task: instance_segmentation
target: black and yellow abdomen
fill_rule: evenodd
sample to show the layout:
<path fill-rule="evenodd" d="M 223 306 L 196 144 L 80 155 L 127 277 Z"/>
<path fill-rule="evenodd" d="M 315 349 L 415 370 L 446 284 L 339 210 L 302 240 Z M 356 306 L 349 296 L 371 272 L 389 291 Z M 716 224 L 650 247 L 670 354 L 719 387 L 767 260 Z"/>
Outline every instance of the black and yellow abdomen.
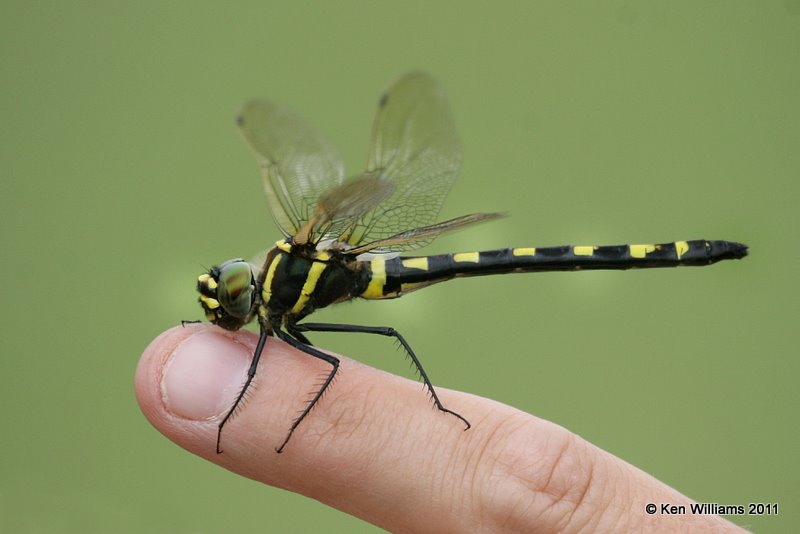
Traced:
<path fill-rule="evenodd" d="M 747 246 L 738 243 L 725 241 L 692 240 L 658 244 L 641 244 L 602 246 L 590 246 L 524 247 L 418 257 L 396 257 L 388 260 L 378 257 L 369 261 L 370 280 L 365 289 L 359 296 L 368 299 L 394 298 L 411 291 L 439 282 L 457 277 L 526 272 L 648 268 L 707 265 L 726 259 L 738 259 L 747 255 Z"/>

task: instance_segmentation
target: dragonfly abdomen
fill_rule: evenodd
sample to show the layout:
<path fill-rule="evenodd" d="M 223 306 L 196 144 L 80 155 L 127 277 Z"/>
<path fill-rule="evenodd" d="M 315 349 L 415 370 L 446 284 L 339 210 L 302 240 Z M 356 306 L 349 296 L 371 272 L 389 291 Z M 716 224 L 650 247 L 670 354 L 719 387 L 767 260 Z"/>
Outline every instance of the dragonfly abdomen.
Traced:
<path fill-rule="evenodd" d="M 580 246 L 570 245 L 551 247 L 523 247 L 417 257 L 376 258 L 370 261 L 371 279 L 366 291 L 361 296 L 369 299 L 392 298 L 428 285 L 457 277 L 529 272 L 592 270 L 604 269 L 613 270 L 708 265 L 722 260 L 743 258 L 747 253 L 747 247 L 739 243 L 724 241 L 691 240 L 657 244 L 640 244 L 601 246 Z"/>

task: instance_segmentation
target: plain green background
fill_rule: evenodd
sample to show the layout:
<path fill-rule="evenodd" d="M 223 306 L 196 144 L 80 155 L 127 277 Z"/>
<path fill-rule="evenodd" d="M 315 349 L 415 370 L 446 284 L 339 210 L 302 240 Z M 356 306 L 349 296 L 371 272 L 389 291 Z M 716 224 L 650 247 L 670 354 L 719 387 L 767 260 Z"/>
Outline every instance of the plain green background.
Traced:
<path fill-rule="evenodd" d="M 733 518 L 759 532 L 789 532 L 798 522 L 797 268 L 800 149 L 800 2 L 545 2 L 484 4 L 409 2 L 200 3 L 196 2 L 3 2 L 0 8 L 2 63 L 0 122 L 2 245 L 2 446 L 0 460 L 0 530 L 7 532 L 160 532 L 375 531 L 373 527 L 314 501 L 240 478 L 179 449 L 149 426 L 136 405 L 131 382 L 140 352 L 158 333 L 184 319 L 202 318 L 193 286 L 204 265 L 256 253 L 279 238 L 262 199 L 255 163 L 232 122 L 238 106 L 251 96 L 269 96 L 297 111 L 340 146 L 351 174 L 363 165 L 375 100 L 388 83 L 408 69 L 423 68 L 434 74 L 448 93 L 465 148 L 464 169 L 441 215 L 444 219 L 472 211 L 507 210 L 513 217 L 438 240 L 427 252 L 567 244 L 611 244 L 705 238 L 739 240 L 751 245 L 751 258 L 700 269 L 539 274 L 464 280 L 441 285 L 393 302 L 361 302 L 323 311 L 316 319 L 398 327 L 416 348 L 435 384 L 487 396 L 559 423 L 700 501 L 733 504 L 779 502 L 781 516 Z M 409 377 L 407 363 L 388 340 L 318 336 L 321 345 Z"/>

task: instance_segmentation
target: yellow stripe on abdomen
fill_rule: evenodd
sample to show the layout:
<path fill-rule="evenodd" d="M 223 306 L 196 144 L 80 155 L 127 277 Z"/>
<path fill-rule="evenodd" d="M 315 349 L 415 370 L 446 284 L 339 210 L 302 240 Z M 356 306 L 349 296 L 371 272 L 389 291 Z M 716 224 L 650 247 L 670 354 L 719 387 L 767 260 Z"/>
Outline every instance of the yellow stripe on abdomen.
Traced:
<path fill-rule="evenodd" d="M 428 270 L 428 257 L 420 257 L 416 258 L 403 259 L 402 262 L 403 267 L 424 270 Z"/>
<path fill-rule="evenodd" d="M 456 262 L 464 262 L 479 263 L 479 252 L 469 252 L 467 253 L 459 253 L 453 254 L 453 260 Z"/>
<path fill-rule="evenodd" d="M 684 241 L 677 241 L 676 243 L 675 241 L 675 246 L 677 257 L 679 261 L 684 253 L 688 252 L 689 248 L 688 242 Z"/>
<path fill-rule="evenodd" d="M 597 248 L 596 246 L 573 246 L 573 254 L 576 256 L 592 256 Z"/>
<path fill-rule="evenodd" d="M 370 261 L 371 275 L 369 283 L 367 288 L 360 296 L 367 299 L 379 299 L 384 296 L 383 289 L 386 283 L 386 261 L 382 258 L 375 258 Z"/>
<path fill-rule="evenodd" d="M 645 258 L 647 254 L 652 252 L 656 249 L 655 245 L 651 244 L 633 244 L 629 245 L 630 256 L 634 258 Z"/>
<path fill-rule="evenodd" d="M 516 248 L 512 249 L 513 256 L 535 256 L 536 252 L 536 248 L 529 247 L 527 248 Z"/>

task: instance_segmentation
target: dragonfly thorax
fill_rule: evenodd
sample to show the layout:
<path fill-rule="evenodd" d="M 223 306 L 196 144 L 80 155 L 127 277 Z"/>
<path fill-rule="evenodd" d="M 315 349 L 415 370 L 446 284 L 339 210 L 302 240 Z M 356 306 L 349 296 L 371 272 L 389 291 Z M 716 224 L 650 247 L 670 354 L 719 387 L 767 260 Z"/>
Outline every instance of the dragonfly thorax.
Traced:
<path fill-rule="evenodd" d="M 273 325 L 280 325 L 287 319 L 295 321 L 331 304 L 351 299 L 362 292 L 368 282 L 368 274 L 361 269 L 361 265 L 352 256 L 342 253 L 335 248 L 322 249 L 307 245 L 293 245 L 285 241 L 279 241 L 267 255 L 258 279 L 260 290 L 258 312 L 259 318 Z"/>

